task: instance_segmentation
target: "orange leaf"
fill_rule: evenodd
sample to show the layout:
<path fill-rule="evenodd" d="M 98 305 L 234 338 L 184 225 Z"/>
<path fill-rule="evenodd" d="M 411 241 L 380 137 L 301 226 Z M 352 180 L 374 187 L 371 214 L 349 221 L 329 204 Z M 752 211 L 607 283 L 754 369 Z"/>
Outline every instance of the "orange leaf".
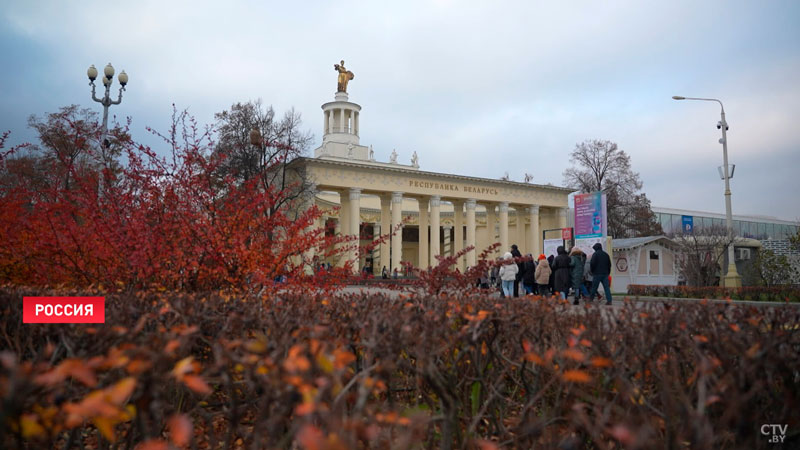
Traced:
<path fill-rule="evenodd" d="M 523 339 L 522 342 L 522 346 L 525 353 L 530 353 L 532 350 L 532 344 L 527 339 Z"/>
<path fill-rule="evenodd" d="M 526 361 L 532 362 L 539 365 L 545 365 L 544 361 L 540 356 L 535 353 L 531 352 L 524 354 L 524 357 Z"/>
<path fill-rule="evenodd" d="M 111 402 L 117 405 L 121 405 L 127 401 L 135 388 L 136 384 L 136 380 L 132 377 L 127 377 L 107 389 L 107 394 Z"/>
<path fill-rule="evenodd" d="M 320 450 L 324 448 L 323 433 L 316 427 L 312 425 L 306 424 L 297 432 L 296 439 L 300 445 L 307 450 Z"/>
<path fill-rule="evenodd" d="M 356 360 L 356 357 L 352 353 L 347 351 L 341 350 L 337 348 L 334 352 L 334 365 L 337 369 L 341 369 L 345 367 Z"/>
<path fill-rule="evenodd" d="M 32 437 L 40 436 L 46 434 L 44 429 L 38 422 L 36 414 L 25 414 L 21 416 L 20 421 L 21 435 L 22 433 L 23 438 L 28 439 Z"/>
<path fill-rule="evenodd" d="M 182 380 L 187 387 L 200 394 L 206 395 L 212 393 L 212 390 L 202 377 L 195 375 L 185 375 Z"/>
<path fill-rule="evenodd" d="M 485 341 L 483 341 L 481 347 L 481 355 L 486 355 L 488 352 L 488 348 Z"/>
<path fill-rule="evenodd" d="M 585 372 L 580 370 L 566 370 L 563 375 L 563 378 L 568 381 L 583 383 L 587 383 L 591 381 L 591 376 Z"/>
<path fill-rule="evenodd" d="M 92 421 L 97 428 L 106 440 L 110 442 L 114 442 L 115 438 L 114 431 L 114 422 L 110 418 L 99 416 L 92 419 Z"/>
<path fill-rule="evenodd" d="M 193 427 L 191 419 L 185 414 L 175 414 L 170 417 L 167 422 L 167 426 L 170 432 L 170 437 L 174 445 L 180 447 L 188 445 L 191 440 L 193 432 Z"/>
<path fill-rule="evenodd" d="M 172 375 L 177 378 L 180 379 L 182 375 L 192 371 L 192 365 L 193 357 L 189 356 L 179 361 L 174 367 L 172 371 Z"/>
<path fill-rule="evenodd" d="M 80 381 L 88 387 L 93 387 L 98 383 L 93 370 L 87 366 L 85 362 L 77 359 L 67 359 L 59 365 L 59 369 L 71 377 Z"/>
<path fill-rule="evenodd" d="M 699 343 L 706 343 L 708 342 L 708 338 L 702 335 L 696 335 L 695 337 L 694 335 L 694 340 Z"/>
<path fill-rule="evenodd" d="M 173 339 L 168 342 L 165 347 L 164 352 L 168 354 L 172 354 L 180 345 L 180 341 Z"/>
<path fill-rule="evenodd" d="M 299 403 L 295 408 L 294 413 L 299 416 L 304 416 L 313 413 L 315 409 L 315 405 L 312 403 Z"/>
<path fill-rule="evenodd" d="M 138 374 L 144 372 L 152 367 L 152 363 L 148 361 L 139 359 L 135 359 L 129 363 L 126 367 L 126 371 L 130 374 Z"/>
<path fill-rule="evenodd" d="M 499 447 L 493 442 L 486 440 L 480 439 L 475 442 L 480 450 L 497 450 Z"/>
<path fill-rule="evenodd" d="M 611 367 L 612 365 L 612 361 L 608 358 L 597 356 L 598 357 L 593 357 L 591 360 L 591 365 L 594 367 Z"/>
<path fill-rule="evenodd" d="M 160 439 L 150 439 L 136 446 L 134 450 L 169 450 L 169 446 L 168 443 Z"/>
<path fill-rule="evenodd" d="M 579 351 L 575 349 L 567 349 L 563 351 L 562 350 L 562 355 L 565 357 L 573 360 L 579 362 L 583 361 L 585 358 L 584 354 Z"/>
<path fill-rule="evenodd" d="M 581 339 L 580 344 L 583 346 L 587 347 L 591 347 L 592 345 L 591 341 L 590 341 L 587 339 Z"/>

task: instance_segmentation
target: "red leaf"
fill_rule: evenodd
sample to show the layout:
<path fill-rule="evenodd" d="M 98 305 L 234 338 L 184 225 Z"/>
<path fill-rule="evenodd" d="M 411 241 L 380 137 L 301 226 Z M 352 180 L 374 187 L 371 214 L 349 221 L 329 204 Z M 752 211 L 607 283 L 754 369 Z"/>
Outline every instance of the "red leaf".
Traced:
<path fill-rule="evenodd" d="M 205 395 L 210 394 L 212 390 L 202 377 L 195 375 L 185 375 L 182 380 L 185 385 L 192 390 L 200 394 Z"/>
<path fill-rule="evenodd" d="M 191 440 L 193 432 L 193 427 L 191 419 L 185 414 L 175 414 L 168 419 L 167 426 L 170 432 L 170 437 L 173 444 L 179 447 L 187 446 Z"/>

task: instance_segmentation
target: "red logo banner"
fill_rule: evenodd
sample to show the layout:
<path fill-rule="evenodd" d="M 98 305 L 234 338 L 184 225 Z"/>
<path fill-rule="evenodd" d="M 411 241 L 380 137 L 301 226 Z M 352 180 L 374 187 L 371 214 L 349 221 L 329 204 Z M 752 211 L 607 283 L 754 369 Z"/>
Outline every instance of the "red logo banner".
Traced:
<path fill-rule="evenodd" d="M 105 323 L 105 297 L 23 297 L 23 323 Z"/>

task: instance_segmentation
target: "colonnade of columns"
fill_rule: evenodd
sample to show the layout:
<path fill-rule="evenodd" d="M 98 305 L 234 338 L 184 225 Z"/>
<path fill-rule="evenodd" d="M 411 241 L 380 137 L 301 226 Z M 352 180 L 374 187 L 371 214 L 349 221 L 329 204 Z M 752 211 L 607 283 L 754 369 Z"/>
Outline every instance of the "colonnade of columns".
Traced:
<path fill-rule="evenodd" d="M 359 136 L 359 122 L 360 112 L 356 110 L 343 108 L 332 108 L 324 112 L 324 134 L 333 133 L 349 133 Z"/>
<path fill-rule="evenodd" d="M 502 253 L 509 249 L 512 240 L 521 243 L 528 242 L 528 248 L 522 249 L 533 254 L 541 253 L 540 205 L 516 205 L 516 226 L 511 237 L 509 226 L 509 202 L 486 202 L 488 242 L 500 242 Z M 386 266 L 390 271 L 402 269 L 402 212 L 403 192 L 380 194 L 381 212 L 379 227 L 375 224 L 375 237 L 397 230 L 388 241 L 379 245 L 379 269 Z M 436 263 L 436 256 L 441 255 L 441 196 L 434 195 L 429 197 L 416 197 L 419 205 L 419 230 L 418 267 L 427 267 Z M 475 265 L 478 251 L 476 239 L 476 209 L 479 202 L 475 199 L 453 199 L 454 214 L 453 225 L 453 238 L 452 254 L 456 254 L 467 246 L 475 248 L 458 261 L 458 267 L 462 270 L 466 267 Z M 358 242 L 360 233 L 361 188 L 351 188 L 341 195 L 341 208 L 336 232 L 352 238 L 342 245 L 350 246 L 347 258 L 356 262 L 355 270 L 359 270 Z M 557 227 L 562 228 L 567 226 L 567 208 L 558 208 L 557 213 Z M 525 211 L 530 225 L 526 228 Z M 466 225 L 466 236 L 464 236 L 464 225 Z"/>

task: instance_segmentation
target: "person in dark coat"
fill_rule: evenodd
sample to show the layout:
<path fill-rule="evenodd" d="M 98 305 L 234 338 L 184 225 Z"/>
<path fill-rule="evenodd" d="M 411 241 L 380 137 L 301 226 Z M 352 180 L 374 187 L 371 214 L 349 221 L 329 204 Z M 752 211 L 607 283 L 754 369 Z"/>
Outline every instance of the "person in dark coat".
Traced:
<path fill-rule="evenodd" d="M 548 286 L 548 291 L 549 291 L 551 295 L 555 295 L 554 284 L 555 273 L 554 272 L 554 257 L 553 255 L 549 255 L 547 259 L 548 264 L 550 267 L 550 272 Z"/>
<path fill-rule="evenodd" d="M 590 261 L 590 265 L 593 278 L 592 283 L 592 287 L 590 293 L 590 300 L 593 300 L 597 292 L 598 286 L 602 283 L 605 294 L 607 300 L 606 305 L 612 305 L 612 297 L 610 287 L 609 277 L 611 270 L 611 260 L 609 254 L 603 251 L 601 243 L 597 243 L 593 245 L 594 253 Z"/>
<path fill-rule="evenodd" d="M 517 244 L 512 244 L 510 252 L 512 256 L 517 262 L 518 269 L 515 281 L 514 280 L 513 297 L 519 297 L 519 286 L 522 279 L 523 272 L 524 268 L 524 263 L 520 259 L 522 255 L 518 248 Z"/>
<path fill-rule="evenodd" d="M 581 295 L 588 298 L 588 292 L 583 283 L 584 275 L 584 268 L 586 257 L 582 250 L 575 246 L 570 252 L 571 277 L 572 285 L 574 292 L 574 305 L 578 305 Z"/>
<path fill-rule="evenodd" d="M 571 282 L 570 263 L 570 259 L 566 251 L 563 246 L 560 246 L 556 249 L 558 254 L 554 260 L 553 266 L 554 276 L 554 291 L 560 293 L 562 300 L 567 298 Z"/>
<path fill-rule="evenodd" d="M 526 294 L 534 294 L 538 290 L 536 284 L 535 274 L 536 268 L 536 264 L 533 259 L 533 255 L 531 254 L 526 255 L 526 260 L 523 265 L 522 283 Z"/>

